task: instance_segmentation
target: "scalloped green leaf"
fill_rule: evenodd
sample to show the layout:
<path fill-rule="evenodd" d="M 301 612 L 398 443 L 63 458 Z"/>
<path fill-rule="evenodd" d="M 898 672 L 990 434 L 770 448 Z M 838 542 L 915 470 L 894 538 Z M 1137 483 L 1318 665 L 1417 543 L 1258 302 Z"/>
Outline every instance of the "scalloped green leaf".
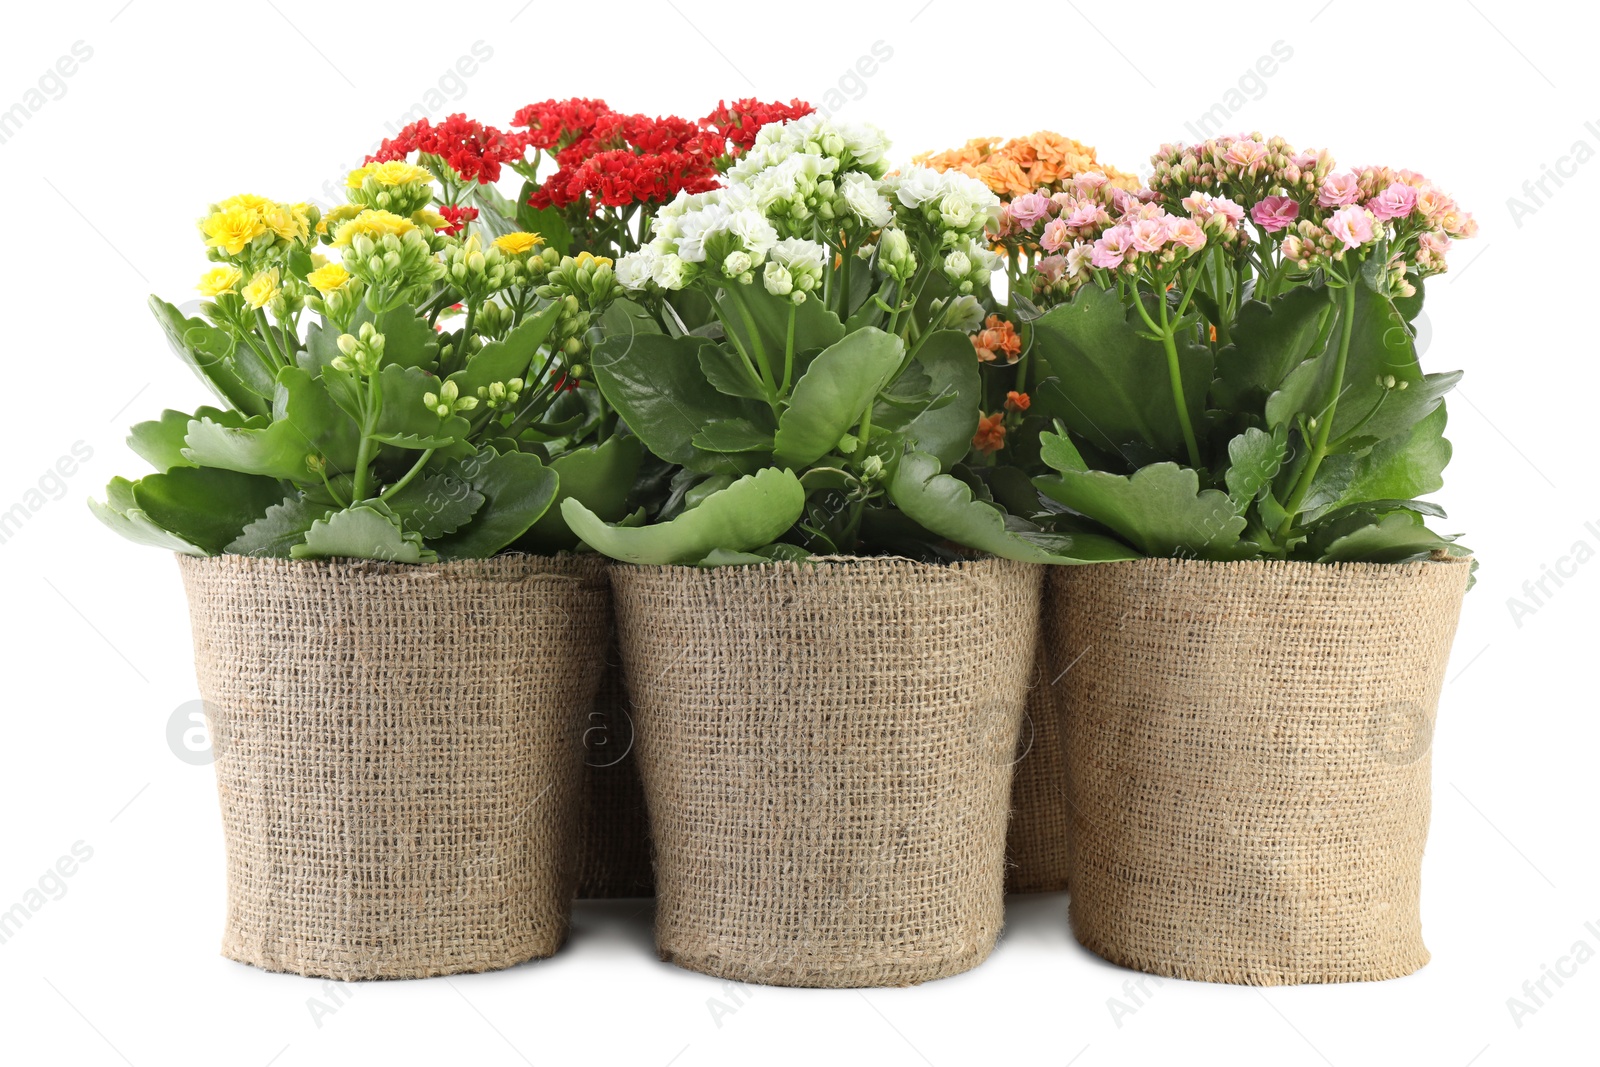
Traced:
<path fill-rule="evenodd" d="M 465 367 L 448 376 L 447 380 L 455 382 L 463 396 L 475 395 L 478 388 L 487 386 L 494 382 L 526 377 L 528 369 L 539 348 L 545 341 L 559 316 L 561 304 L 554 303 L 523 320 L 508 332 L 505 338 L 490 343 L 469 357 Z"/>
<path fill-rule="evenodd" d="M 564 500 L 561 511 L 571 529 L 590 547 L 614 559 L 641 564 L 693 564 L 706 558 L 716 549 L 742 554 L 768 545 L 787 532 L 800 517 L 805 507 L 805 490 L 791 471 L 767 468 L 736 481 L 706 498 L 702 503 L 667 522 L 643 527 L 625 527 L 606 523 L 576 499 Z"/>
<path fill-rule="evenodd" d="M 263 516 L 245 527 L 238 536 L 225 549 L 227 553 L 260 557 L 292 558 L 292 548 L 305 540 L 307 534 L 315 522 L 328 517 L 336 508 L 310 500 L 303 494 L 296 494 L 269 508 Z"/>
<path fill-rule="evenodd" d="M 559 477 L 533 454 L 520 452 L 502 454 L 486 446 L 475 455 L 453 462 L 437 472 L 462 478 L 487 499 L 467 525 L 433 543 L 442 559 L 486 558 L 499 553 L 521 537 L 547 512 L 557 493 Z"/>
<path fill-rule="evenodd" d="M 164 473 L 149 475 L 131 486 L 135 504 L 156 526 L 175 534 L 209 554 L 219 554 L 251 523 L 262 517 L 268 509 L 284 500 L 283 487 L 274 479 L 221 469 L 180 467 Z"/>
<path fill-rule="evenodd" d="M 1180 556 L 1207 559 L 1232 559 L 1239 553 L 1239 538 L 1247 523 L 1226 494 L 1217 490 L 1200 490 L 1197 472 L 1166 461 L 1141 468 L 1128 477 L 1101 471 L 1063 471 L 1056 476 L 1036 478 L 1034 484 L 1043 494 L 1111 530 L 1148 556 Z"/>
<path fill-rule="evenodd" d="M 157 525 L 138 507 L 133 495 L 133 483 L 123 477 L 111 479 L 106 490 L 107 501 L 103 502 L 91 499 L 87 502 L 91 511 L 104 525 L 125 538 L 135 543 L 195 556 L 204 556 L 208 554 L 204 549 L 188 540 Z"/>
<path fill-rule="evenodd" d="M 405 533 L 393 518 L 369 506 L 357 505 L 313 522 L 303 542 L 293 546 L 290 551 L 293 559 L 336 558 L 355 558 L 407 563 L 432 563 L 438 557 L 424 546 L 420 535 Z"/>
<path fill-rule="evenodd" d="M 888 488 L 888 495 L 902 513 L 927 530 L 967 548 L 1018 561 L 1051 564 L 1093 563 L 1137 558 L 1137 554 L 1113 539 L 1093 534 L 1048 534 L 1007 529 L 1006 514 L 997 507 L 974 499 L 971 487 L 958 477 L 942 473 L 939 458 L 925 453 L 911 452 L 900 459 Z"/>

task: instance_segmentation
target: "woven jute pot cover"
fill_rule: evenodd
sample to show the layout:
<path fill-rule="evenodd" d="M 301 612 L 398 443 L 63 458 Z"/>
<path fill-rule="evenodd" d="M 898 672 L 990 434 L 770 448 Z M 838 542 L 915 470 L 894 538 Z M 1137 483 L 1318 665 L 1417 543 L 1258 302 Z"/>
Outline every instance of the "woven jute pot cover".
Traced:
<path fill-rule="evenodd" d="M 658 950 L 663 959 L 710 975 L 765 984 L 823 987 L 905 986 L 966 971 L 989 955 L 1002 925 L 1005 838 L 1012 767 L 1034 652 L 1042 572 L 1038 566 L 993 560 L 944 566 L 880 557 L 709 569 L 617 566 L 612 575 L 621 648 L 632 693 L 638 757 L 656 850 Z"/>
<path fill-rule="evenodd" d="M 634 728 L 620 653 L 613 642 L 608 655 L 599 693 L 584 730 L 584 768 L 579 815 L 578 864 L 578 898 L 648 897 L 655 894 L 644 793 L 633 748 Z"/>
<path fill-rule="evenodd" d="M 1053 892 L 1068 889 L 1068 813 L 1063 750 L 1058 713 L 1044 630 L 1053 621 L 1048 614 L 1042 619 L 1040 648 L 1027 696 L 1025 715 L 1013 783 L 1011 819 L 1008 832 L 1006 891 L 1021 893 Z"/>
<path fill-rule="evenodd" d="M 267 969 L 345 980 L 420 977 L 496 969 L 553 953 L 565 938 L 574 886 L 573 831 L 582 760 L 579 736 L 599 682 L 610 622 L 604 564 L 595 559 L 512 556 L 419 567 L 366 561 L 305 562 L 225 556 L 179 559 L 190 604 L 199 688 L 210 718 L 228 861 L 228 903 L 223 955 Z"/>
<path fill-rule="evenodd" d="M 1437 703 L 1470 569 L 1464 560 L 1396 565 L 1152 560 L 1056 569 L 1046 605 L 1059 624 L 1051 648 L 1066 741 L 1072 926 L 1082 944 L 1112 962 L 1163 976 L 1254 985 L 1374 980 L 1409 974 L 1427 963 L 1419 910 L 1420 869 L 1430 810 L 1430 746 Z"/>

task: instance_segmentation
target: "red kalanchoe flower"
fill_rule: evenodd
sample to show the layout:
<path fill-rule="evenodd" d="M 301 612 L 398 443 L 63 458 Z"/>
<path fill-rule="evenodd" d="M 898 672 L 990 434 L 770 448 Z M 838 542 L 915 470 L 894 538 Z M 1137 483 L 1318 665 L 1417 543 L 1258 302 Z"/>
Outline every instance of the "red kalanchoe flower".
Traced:
<path fill-rule="evenodd" d="M 512 119 L 512 126 L 528 127 L 528 132 L 522 136 L 529 146 L 543 150 L 560 150 L 587 134 L 601 118 L 613 114 L 604 101 L 598 99 L 573 98 L 559 101 L 553 99 L 521 108 Z"/>
<path fill-rule="evenodd" d="M 521 161 L 525 152 L 524 135 L 504 132 L 467 118 L 463 113 L 448 117 L 436 127 L 425 118 L 407 126 L 394 137 L 384 141 L 377 152 L 367 158 L 367 163 L 403 159 L 413 151 L 439 156 L 465 180 L 491 183 L 499 180 L 502 163 Z"/>
<path fill-rule="evenodd" d="M 733 145 L 728 155 L 736 156 L 749 150 L 762 126 L 775 122 L 792 120 L 809 114 L 815 110 L 813 106 L 796 98 L 786 104 L 779 102 L 765 103 L 753 98 L 743 98 L 730 104 L 720 101 L 718 107 L 700 121 L 700 125 L 714 130 Z"/>
<path fill-rule="evenodd" d="M 471 222 L 477 219 L 479 215 L 479 209 L 472 207 L 467 207 L 447 204 L 439 207 L 438 211 L 450 224 L 439 231 L 445 234 L 453 236 L 461 232 Z"/>

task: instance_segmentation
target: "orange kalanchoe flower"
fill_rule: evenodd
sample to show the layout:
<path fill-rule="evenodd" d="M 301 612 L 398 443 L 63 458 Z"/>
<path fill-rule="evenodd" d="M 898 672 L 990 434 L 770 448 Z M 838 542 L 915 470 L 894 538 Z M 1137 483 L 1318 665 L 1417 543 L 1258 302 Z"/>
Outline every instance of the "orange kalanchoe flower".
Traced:
<path fill-rule="evenodd" d="M 978 428 L 972 439 L 972 444 L 975 449 L 986 455 L 990 455 L 1004 447 L 1006 432 L 1004 423 L 1005 412 L 995 412 L 994 414 L 981 417 Z"/>
<path fill-rule="evenodd" d="M 971 335 L 977 358 L 982 362 L 993 362 L 1003 354 L 1006 364 L 1014 363 L 1020 356 L 1022 344 L 1021 339 L 1012 323 L 992 314 L 986 319 L 985 328 Z"/>
<path fill-rule="evenodd" d="M 1007 412 L 1022 413 L 1027 411 L 1031 404 L 1031 399 L 1027 393 L 1015 391 L 1008 391 L 1004 407 Z"/>
<path fill-rule="evenodd" d="M 912 160 L 940 171 L 955 169 L 979 179 L 1005 200 L 1043 189 L 1057 192 L 1062 184 L 1082 173 L 1097 171 L 1106 175 L 1113 185 L 1132 191 L 1140 187 L 1137 176 L 1098 162 L 1094 148 L 1052 131 L 1041 131 L 1000 144 L 998 138 L 974 138 L 960 148 L 938 153 L 921 153 Z"/>

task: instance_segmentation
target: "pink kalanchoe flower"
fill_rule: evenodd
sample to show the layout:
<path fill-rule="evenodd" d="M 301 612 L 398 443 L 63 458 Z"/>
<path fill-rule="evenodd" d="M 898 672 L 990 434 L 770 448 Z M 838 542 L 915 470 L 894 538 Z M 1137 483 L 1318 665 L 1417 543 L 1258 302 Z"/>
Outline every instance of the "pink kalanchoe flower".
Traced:
<path fill-rule="evenodd" d="M 1293 224 L 1298 215 L 1300 207 L 1298 202 L 1289 197 L 1276 195 L 1266 197 L 1251 207 L 1250 214 L 1252 219 L 1264 232 L 1275 233 L 1285 229 Z"/>
<path fill-rule="evenodd" d="M 1326 225 L 1328 230 L 1333 236 L 1341 241 L 1345 249 L 1353 249 L 1371 241 L 1374 235 L 1374 220 L 1372 214 L 1360 206 L 1351 205 L 1342 207 L 1329 218 Z"/>
<path fill-rule="evenodd" d="M 1242 223 L 1245 217 L 1245 211 L 1243 207 L 1230 199 L 1223 197 L 1216 197 L 1212 202 L 1213 212 L 1227 218 L 1232 226 L 1236 226 Z"/>
<path fill-rule="evenodd" d="M 1169 238 L 1168 221 L 1163 217 L 1140 218 L 1131 224 L 1130 243 L 1135 251 L 1152 253 L 1159 251 Z"/>
<path fill-rule="evenodd" d="M 1174 218 L 1169 222 L 1169 240 L 1192 251 L 1198 251 L 1206 245 L 1206 236 L 1203 230 L 1192 218 Z"/>
<path fill-rule="evenodd" d="M 1058 217 L 1049 221 L 1044 227 L 1040 240 L 1041 247 L 1048 252 L 1056 252 L 1063 246 L 1071 243 L 1073 239 L 1068 222 L 1064 218 Z"/>
<path fill-rule="evenodd" d="M 1417 208 L 1429 221 L 1435 221 L 1456 210 L 1455 201 L 1433 184 L 1425 184 L 1418 190 Z"/>
<path fill-rule="evenodd" d="M 1013 217 L 1010 204 L 1003 204 L 1000 208 L 995 219 L 987 228 L 988 234 L 997 239 L 1002 239 L 1013 236 L 1021 231 Z"/>
<path fill-rule="evenodd" d="M 1367 201 L 1365 205 L 1378 219 L 1385 220 L 1403 218 L 1411 214 L 1418 202 L 1418 191 L 1412 186 L 1399 181 L 1391 184 L 1376 196 Z"/>
<path fill-rule="evenodd" d="M 1059 282 L 1065 274 L 1067 269 L 1067 262 L 1066 257 L 1059 255 L 1053 255 L 1040 259 L 1034 266 L 1035 273 L 1047 284 L 1052 286 Z M 1048 234 L 1048 226 L 1046 232 Z"/>
<path fill-rule="evenodd" d="M 1106 175 L 1100 172 L 1088 172 L 1076 175 L 1075 182 L 1078 188 L 1086 192 L 1094 192 L 1106 184 L 1109 180 Z"/>
<path fill-rule="evenodd" d="M 1327 176 L 1318 191 L 1317 204 L 1323 207 L 1337 207 L 1355 204 L 1360 197 L 1359 178 L 1353 172 Z"/>
<path fill-rule="evenodd" d="M 1109 216 L 1100 204 L 1090 201 L 1081 203 L 1069 214 L 1064 216 L 1067 226 L 1082 235 L 1109 223 Z"/>
<path fill-rule="evenodd" d="M 1267 146 L 1250 138 L 1232 143 L 1222 157 L 1226 163 L 1242 168 L 1247 173 L 1253 175 L 1264 166 L 1268 153 Z"/>
<path fill-rule="evenodd" d="M 1038 221 L 1049 216 L 1051 204 L 1050 198 L 1037 192 L 1025 194 L 1012 200 L 1010 206 L 1012 216 L 1023 229 L 1031 230 Z"/>
<path fill-rule="evenodd" d="M 1421 234 L 1419 238 L 1419 246 L 1429 252 L 1442 257 L 1449 250 L 1453 243 L 1451 238 L 1442 233 L 1434 231 L 1429 231 Z"/>
<path fill-rule="evenodd" d="M 1160 195 L 1156 190 L 1149 188 L 1141 188 L 1133 194 L 1135 199 L 1141 203 L 1148 204 L 1154 203 L 1159 200 Z"/>
<path fill-rule="evenodd" d="M 1130 226 L 1118 225 L 1107 231 L 1094 245 L 1091 261 L 1092 266 L 1109 269 L 1121 266 L 1130 250 L 1132 236 Z"/>

